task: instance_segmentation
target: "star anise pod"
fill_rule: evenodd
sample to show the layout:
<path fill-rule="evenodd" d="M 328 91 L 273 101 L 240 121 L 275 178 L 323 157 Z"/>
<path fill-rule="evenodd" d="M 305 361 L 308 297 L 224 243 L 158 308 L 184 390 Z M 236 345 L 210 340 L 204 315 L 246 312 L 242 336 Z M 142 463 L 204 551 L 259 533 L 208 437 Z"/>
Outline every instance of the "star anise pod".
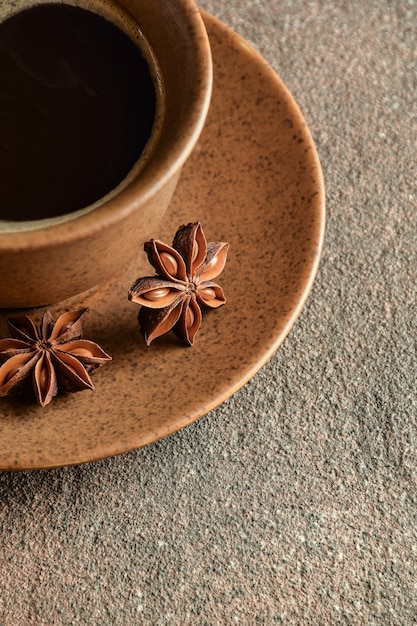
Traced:
<path fill-rule="evenodd" d="M 8 319 L 8 326 L 12 337 L 0 340 L 0 357 L 4 362 L 0 369 L 0 397 L 19 392 L 31 383 L 38 403 L 43 407 L 48 404 L 60 389 L 71 392 L 94 388 L 89 373 L 112 358 L 95 343 L 82 338 L 82 325 L 87 309 L 65 312 L 56 319 L 49 310 L 45 310 L 39 330 L 29 316 L 21 316 Z"/>
<path fill-rule="evenodd" d="M 228 244 L 224 242 L 207 243 L 200 222 L 180 226 L 174 238 L 172 247 L 158 240 L 153 239 L 145 243 L 144 248 L 150 262 L 157 272 L 156 276 L 139 278 L 129 289 L 129 300 L 142 305 L 138 315 L 139 324 L 146 343 L 148 347 L 152 341 L 172 329 L 181 338 L 189 345 L 193 344 L 195 336 L 201 325 L 202 319 L 201 305 L 213 309 L 225 304 L 226 300 L 222 288 L 211 280 L 219 275 L 225 266 L 228 249 Z"/>

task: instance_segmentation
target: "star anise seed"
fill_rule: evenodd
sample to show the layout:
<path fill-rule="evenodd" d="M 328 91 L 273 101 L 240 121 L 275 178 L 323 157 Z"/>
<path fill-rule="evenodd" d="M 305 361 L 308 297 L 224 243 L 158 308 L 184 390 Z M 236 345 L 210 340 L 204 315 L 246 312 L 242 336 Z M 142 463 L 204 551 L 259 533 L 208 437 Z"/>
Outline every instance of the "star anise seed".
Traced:
<path fill-rule="evenodd" d="M 46 309 L 39 330 L 29 317 L 21 316 L 8 319 L 8 326 L 12 337 L 0 340 L 0 358 L 3 362 L 0 368 L 0 397 L 20 392 L 31 382 L 38 403 L 45 407 L 61 389 L 70 392 L 76 392 L 85 389 L 94 389 L 89 373 L 112 358 L 103 351 L 97 343 L 82 338 L 82 329 L 83 319 L 88 309 L 81 310 L 65 312 L 56 319 L 50 311 Z"/>
<path fill-rule="evenodd" d="M 180 227 L 175 235 L 172 246 L 153 239 L 145 243 L 144 248 L 149 261 L 156 271 L 157 275 L 140 278 L 129 289 L 129 299 L 142 306 L 137 317 L 146 343 L 148 347 L 152 341 L 172 329 L 185 343 L 191 346 L 202 322 L 201 306 L 214 309 L 224 305 L 226 301 L 222 288 L 211 280 L 221 273 L 225 265 L 229 245 L 224 242 L 207 243 L 200 222 L 194 222 Z"/>

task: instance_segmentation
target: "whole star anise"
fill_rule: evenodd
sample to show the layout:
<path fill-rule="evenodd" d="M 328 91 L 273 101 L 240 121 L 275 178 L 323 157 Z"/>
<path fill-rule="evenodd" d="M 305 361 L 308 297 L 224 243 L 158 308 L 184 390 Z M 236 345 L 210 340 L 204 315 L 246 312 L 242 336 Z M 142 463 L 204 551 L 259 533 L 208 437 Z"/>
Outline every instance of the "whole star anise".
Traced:
<path fill-rule="evenodd" d="M 56 319 L 49 310 L 45 310 L 39 330 L 31 319 L 24 315 L 7 320 L 12 337 L 0 340 L 0 359 L 5 360 L 0 369 L 0 397 L 19 392 L 31 382 L 38 403 L 42 406 L 47 405 L 60 389 L 71 392 L 95 388 L 88 373 L 111 359 L 95 342 L 82 339 L 82 325 L 87 309 L 65 312 Z"/>
<path fill-rule="evenodd" d="M 225 304 L 226 300 L 222 288 L 211 280 L 219 275 L 225 266 L 228 249 L 228 244 L 224 242 L 207 243 L 200 222 L 180 226 L 174 238 L 172 247 L 158 240 L 153 239 L 145 243 L 144 248 L 150 262 L 157 272 L 156 276 L 139 278 L 129 289 L 129 300 L 142 305 L 138 315 L 139 324 L 146 343 L 148 347 L 152 341 L 172 329 L 181 338 L 189 345 L 193 344 L 195 336 L 201 325 L 202 319 L 201 305 L 213 309 Z"/>

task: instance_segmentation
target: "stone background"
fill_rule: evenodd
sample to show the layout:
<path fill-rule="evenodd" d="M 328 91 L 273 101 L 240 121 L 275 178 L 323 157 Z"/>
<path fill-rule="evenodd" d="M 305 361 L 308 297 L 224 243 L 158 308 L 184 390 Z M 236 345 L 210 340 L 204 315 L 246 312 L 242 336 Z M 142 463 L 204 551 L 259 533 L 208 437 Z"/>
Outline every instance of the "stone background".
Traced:
<path fill-rule="evenodd" d="M 282 624 L 295 625 L 410 625 L 417 623 L 416 424 L 416 261 L 417 193 L 416 189 L 417 3 L 411 0 L 203 0 L 199 3 L 246 38 L 274 67 L 300 105 L 318 148 L 326 182 L 328 219 L 325 249 L 317 280 L 301 317 L 279 351 L 248 384 L 224 404 L 188 428 L 146 448 L 98 463 L 58 470 L 0 474 L 0 626 L 153 625 Z"/>

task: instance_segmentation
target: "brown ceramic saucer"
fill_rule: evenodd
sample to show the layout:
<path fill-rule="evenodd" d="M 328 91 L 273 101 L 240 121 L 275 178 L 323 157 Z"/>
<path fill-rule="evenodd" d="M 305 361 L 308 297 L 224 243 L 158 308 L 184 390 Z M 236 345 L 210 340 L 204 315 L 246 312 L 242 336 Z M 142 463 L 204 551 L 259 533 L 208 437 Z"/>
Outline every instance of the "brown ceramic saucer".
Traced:
<path fill-rule="evenodd" d="M 227 305 L 204 316 L 202 327 L 192 348 L 183 347 L 174 336 L 166 335 L 147 348 L 140 336 L 136 318 L 139 307 L 127 301 L 127 290 L 136 277 L 151 273 L 139 241 L 137 258 L 110 282 L 77 298 L 51 307 L 56 314 L 65 307 L 89 306 L 90 310 L 85 325 L 85 337 L 96 341 L 113 356 L 113 361 L 93 373 L 96 391 L 57 396 L 44 410 L 28 400 L 0 399 L 0 470 L 47 468 L 92 461 L 146 445 L 189 424 L 222 402 L 252 377 L 282 343 L 296 320 L 306 300 L 316 273 L 322 248 L 325 219 L 323 182 L 319 161 L 309 130 L 292 96 L 262 58 L 243 40 L 214 18 L 205 14 L 214 60 L 215 75 L 213 100 L 207 124 L 196 150 L 184 169 L 182 179 L 161 229 L 153 235 L 170 243 L 178 226 L 185 222 L 201 220 L 208 240 L 230 242 L 229 260 L 219 280 L 227 296 Z M 10 312 L 3 312 L 0 316 L 1 336 L 6 336 L 6 319 Z"/>

